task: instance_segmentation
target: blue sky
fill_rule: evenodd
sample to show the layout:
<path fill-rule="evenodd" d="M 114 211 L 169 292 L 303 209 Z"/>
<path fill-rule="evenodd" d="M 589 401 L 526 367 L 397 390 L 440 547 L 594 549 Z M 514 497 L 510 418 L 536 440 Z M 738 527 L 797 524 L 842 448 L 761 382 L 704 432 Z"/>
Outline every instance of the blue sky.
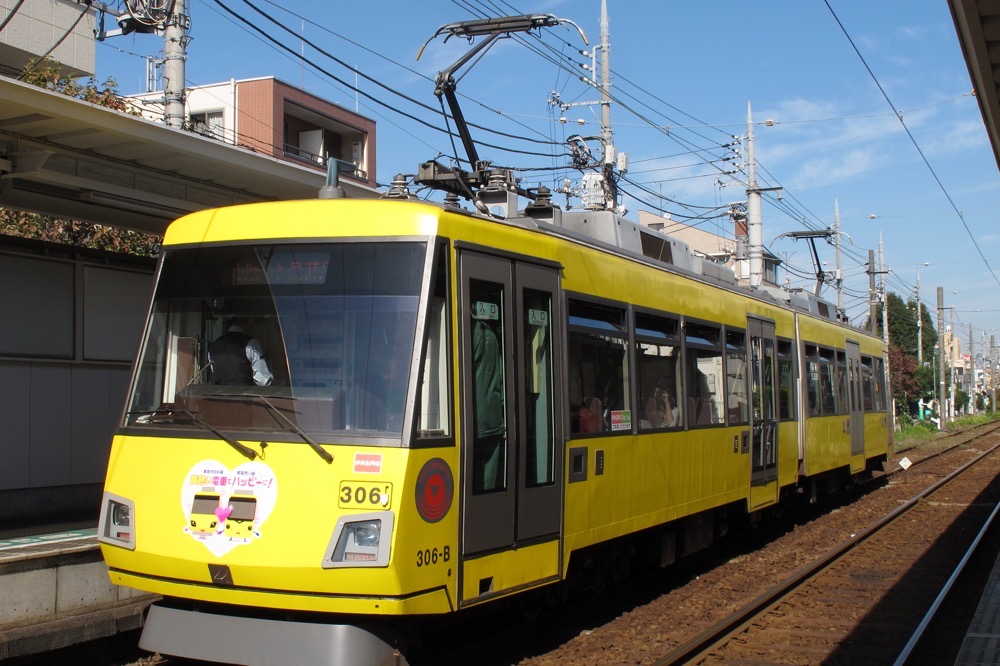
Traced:
<path fill-rule="evenodd" d="M 845 304 L 852 319 L 864 320 L 869 280 L 861 263 L 883 238 L 890 291 L 912 298 L 919 266 L 922 301 L 936 314 L 936 287 L 941 286 L 965 352 L 970 323 L 977 347 L 991 333 L 1000 341 L 1000 268 L 987 265 L 1000 250 L 1000 229 L 994 220 L 1000 203 L 1000 178 L 945 0 L 828 0 L 704 0 L 609 0 L 613 96 L 612 123 L 616 147 L 630 156 L 625 205 L 631 211 L 665 209 L 676 219 L 714 216 L 713 208 L 745 199 L 745 174 L 726 175 L 729 135 L 745 135 L 747 103 L 752 103 L 760 186 L 784 188 L 781 203 L 768 196 L 763 206 L 764 242 L 797 273 L 813 273 L 808 245 L 779 237 L 782 233 L 832 226 L 836 198 L 845 239 Z M 352 85 L 356 74 L 304 43 L 301 37 L 397 92 L 437 109 L 432 78 L 468 48 L 463 40 L 436 38 L 416 61 L 418 50 L 442 24 L 504 13 L 551 13 L 579 24 L 593 47 L 599 40 L 600 0 L 544 1 L 531 5 L 515 0 L 336 3 L 290 0 L 280 5 L 254 0 L 254 5 L 291 29 L 285 33 L 241 0 L 190 0 L 191 28 L 186 78 L 189 86 L 272 75 L 377 120 L 379 183 L 388 183 L 395 172 L 414 173 L 418 163 L 454 152 L 446 136 L 392 109 L 440 126 L 433 113 L 358 76 L 360 90 L 386 103 L 384 107 L 332 80 L 331 74 Z M 559 26 L 523 40 L 502 40 L 458 82 L 463 110 L 470 121 L 518 138 L 472 130 L 475 140 L 544 155 L 505 152 L 480 146 L 480 157 L 524 169 L 522 185 L 556 184 L 580 174 L 567 168 L 559 143 L 572 134 L 599 134 L 599 107 L 576 106 L 564 111 L 548 102 L 554 90 L 565 103 L 597 100 L 597 92 L 580 81 L 583 43 L 575 30 Z M 156 55 L 163 41 L 152 34 L 112 38 L 98 46 L 98 78 L 114 77 L 125 94 L 145 91 L 145 55 Z M 225 5 L 325 71 L 304 63 L 272 44 L 223 9 Z M 703 228 L 732 234 L 727 218 L 695 219 Z M 835 268 L 834 247 L 820 243 L 821 259 Z M 793 277 L 792 285 L 812 288 L 813 280 Z M 822 295 L 835 302 L 837 294 L 827 287 Z"/>

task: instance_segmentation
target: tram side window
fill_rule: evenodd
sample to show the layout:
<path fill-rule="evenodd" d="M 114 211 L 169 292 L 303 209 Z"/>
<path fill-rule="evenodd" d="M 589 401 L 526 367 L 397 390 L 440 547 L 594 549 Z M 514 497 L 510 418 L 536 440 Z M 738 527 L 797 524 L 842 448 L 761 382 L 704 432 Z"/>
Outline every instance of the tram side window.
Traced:
<path fill-rule="evenodd" d="M 638 393 L 639 423 L 640 430 L 648 430 L 678 427 L 682 425 L 682 413 L 680 403 L 681 389 L 679 325 L 677 320 L 648 314 L 635 313 L 635 350 Z"/>
<path fill-rule="evenodd" d="M 874 376 L 875 406 L 876 410 L 884 412 L 888 410 L 888 400 L 885 390 L 885 377 L 884 364 L 882 359 L 876 358 L 874 361 Z"/>
<path fill-rule="evenodd" d="M 820 384 L 820 392 L 822 404 L 822 415 L 835 415 L 838 413 L 837 402 L 837 395 L 834 382 L 834 373 L 835 369 L 834 360 L 834 352 L 829 349 L 820 347 L 818 350 L 819 356 Z"/>
<path fill-rule="evenodd" d="M 575 435 L 604 432 L 631 432 L 632 426 L 628 387 L 628 369 L 627 338 L 624 309 L 571 300 L 568 304 L 569 314 L 568 347 L 569 396 L 571 420 L 571 433 Z"/>
<path fill-rule="evenodd" d="M 747 369 L 746 336 L 743 330 L 726 329 L 726 373 L 727 395 L 727 416 L 729 425 L 749 423 L 748 384 Z"/>
<path fill-rule="evenodd" d="M 872 358 L 864 356 L 861 361 L 862 389 L 863 410 L 867 413 L 875 410 L 874 404 L 875 394 L 873 376 Z"/>
<path fill-rule="evenodd" d="M 848 393 L 848 379 L 846 353 L 842 351 L 836 351 L 836 380 L 839 414 L 846 414 L 850 413 L 850 405 Z"/>
<path fill-rule="evenodd" d="M 816 345 L 805 345 L 806 379 L 807 404 L 808 416 L 818 416 L 821 414 L 820 405 L 820 375 L 818 353 Z"/>
<path fill-rule="evenodd" d="M 438 254 L 434 282 L 431 294 L 426 325 L 420 383 L 417 396 L 417 437 L 441 437 L 450 435 L 450 374 L 448 368 L 449 348 L 447 302 L 446 245 L 442 245 L 442 251 Z"/>
<path fill-rule="evenodd" d="M 686 324 L 684 337 L 686 350 L 685 373 L 687 381 L 686 408 L 689 424 L 694 426 L 718 424 L 723 423 L 723 385 L 724 369 L 720 327 L 688 321 Z"/>
<path fill-rule="evenodd" d="M 792 354 L 792 342 L 785 340 L 778 340 L 777 350 L 778 354 L 778 397 L 779 419 L 784 420 L 790 420 L 795 418 L 794 364 Z"/>

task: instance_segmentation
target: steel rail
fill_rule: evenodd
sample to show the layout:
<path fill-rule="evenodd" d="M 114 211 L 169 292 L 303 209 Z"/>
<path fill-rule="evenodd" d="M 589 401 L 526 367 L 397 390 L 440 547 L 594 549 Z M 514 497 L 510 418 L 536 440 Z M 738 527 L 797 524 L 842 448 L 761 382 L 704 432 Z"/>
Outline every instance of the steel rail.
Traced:
<path fill-rule="evenodd" d="M 746 627 L 751 621 L 802 584 L 822 571 L 868 538 L 896 520 L 930 495 L 1000 448 L 998 443 L 936 482 L 868 527 L 835 547 L 815 561 L 797 572 L 783 582 L 771 588 L 725 619 L 708 628 L 655 662 L 653 666 L 665 666 L 687 662 Z"/>
<path fill-rule="evenodd" d="M 932 604 L 896 660 L 893 666 L 903 666 L 919 642 L 930 623 L 934 618 L 970 559 L 975 553 L 996 517 L 1000 512 L 1000 502 L 995 507 L 959 563 Z"/>

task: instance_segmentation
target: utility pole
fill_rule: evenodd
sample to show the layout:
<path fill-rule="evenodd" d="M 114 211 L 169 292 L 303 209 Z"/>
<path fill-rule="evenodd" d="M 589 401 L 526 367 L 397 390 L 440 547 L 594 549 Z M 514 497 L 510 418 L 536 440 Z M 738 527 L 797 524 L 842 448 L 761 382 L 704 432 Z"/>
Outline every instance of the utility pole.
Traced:
<path fill-rule="evenodd" d="M 879 245 L 879 262 L 880 284 L 879 290 L 882 307 L 882 315 L 883 339 L 887 347 L 889 343 L 888 314 L 887 302 L 886 281 L 885 277 L 886 273 L 884 257 L 883 240 L 880 232 Z"/>
<path fill-rule="evenodd" d="M 610 63 L 610 39 L 606 0 L 602 0 L 601 17 L 601 79 L 600 83 L 601 99 L 601 119 L 602 171 L 605 182 L 605 210 L 615 211 L 617 206 L 617 188 L 614 173 L 617 157 L 613 139 L 611 126 Z"/>
<path fill-rule="evenodd" d="M 949 383 L 949 408 L 950 420 L 954 422 L 955 412 L 955 393 L 954 370 L 954 356 L 953 352 L 956 338 L 954 327 L 954 307 L 949 309 L 949 323 L 948 327 L 949 339 L 949 358 L 948 365 L 949 375 L 948 379 Z"/>
<path fill-rule="evenodd" d="M 837 198 L 835 198 L 835 212 L 833 229 L 834 233 L 836 265 L 836 276 L 837 304 L 838 318 L 844 319 L 843 291 L 843 278 L 841 258 L 840 228 L 839 211 L 839 204 Z"/>
<path fill-rule="evenodd" d="M 916 274 L 916 298 L 917 320 L 918 346 L 917 355 L 918 353 L 918 367 L 923 367 L 922 336 L 922 308 L 920 298 L 920 269 L 918 266 Z"/>
<path fill-rule="evenodd" d="M 751 106 L 748 101 L 747 124 L 748 180 L 747 196 L 748 200 L 747 220 L 748 242 L 748 252 L 750 279 L 750 286 L 761 286 L 763 279 L 762 225 L 761 192 L 758 188 L 756 179 L 755 148 Z"/>
<path fill-rule="evenodd" d="M 973 338 L 973 331 L 972 324 L 970 321 L 969 328 L 969 348 L 970 364 L 969 387 L 968 391 L 970 404 L 969 411 L 970 416 L 976 414 L 976 380 Z"/>
<path fill-rule="evenodd" d="M 876 323 L 875 323 L 877 311 L 876 306 L 876 291 L 874 257 L 874 250 L 868 250 L 868 268 L 870 297 L 869 298 L 869 332 L 874 334 L 876 330 Z"/>
<path fill-rule="evenodd" d="M 939 342 L 938 373 L 940 385 L 939 396 L 939 419 L 938 428 L 942 430 L 946 415 L 946 381 L 944 371 L 944 304 L 943 287 L 937 287 L 937 311 L 939 338 Z"/>
<path fill-rule="evenodd" d="M 581 78 L 600 91 L 600 101 L 562 102 L 557 91 L 552 93 L 549 102 L 564 111 L 575 106 L 591 106 L 599 103 L 601 110 L 601 136 L 582 137 L 576 134 L 568 139 L 577 167 L 589 169 L 599 166 L 600 173 L 584 173 L 581 184 L 581 192 L 584 207 L 589 210 L 601 210 L 616 212 L 618 195 L 616 171 L 623 173 L 627 171 L 627 154 L 618 154 L 613 142 L 613 135 L 611 126 L 610 35 L 606 0 L 602 0 L 601 19 L 601 42 L 588 52 L 582 51 L 582 55 L 591 57 L 591 64 L 582 66 L 591 72 L 590 78 Z M 601 143 L 601 159 L 599 165 L 595 164 L 586 142 L 598 139 Z M 597 52 L 601 54 L 600 75 L 597 70 Z M 564 189 L 569 197 L 568 184 Z M 567 20 L 559 19 L 563 22 L 571 23 Z M 567 122 L 564 116 L 560 121 Z M 586 39 L 581 31 L 585 44 Z"/>
<path fill-rule="evenodd" d="M 886 286 L 886 274 L 882 236 L 880 232 L 879 245 L 879 259 L 881 278 L 882 321 L 883 331 L 883 338 L 886 348 L 884 360 L 884 366 L 888 389 L 892 407 L 889 416 L 889 421 L 890 433 L 894 432 L 896 407 L 894 397 L 891 391 L 891 375 L 888 349 L 889 348 L 888 308 Z"/>
<path fill-rule="evenodd" d="M 996 412 L 996 364 L 994 358 L 994 335 L 990 334 L 989 351 L 989 369 L 990 379 L 991 397 L 990 404 L 992 412 Z"/>
<path fill-rule="evenodd" d="M 184 99 L 185 85 L 186 46 L 188 42 L 187 31 L 190 26 L 190 19 L 187 13 L 184 0 L 175 0 L 173 12 L 166 20 L 164 30 L 165 123 L 168 127 L 183 128 L 186 118 Z"/>

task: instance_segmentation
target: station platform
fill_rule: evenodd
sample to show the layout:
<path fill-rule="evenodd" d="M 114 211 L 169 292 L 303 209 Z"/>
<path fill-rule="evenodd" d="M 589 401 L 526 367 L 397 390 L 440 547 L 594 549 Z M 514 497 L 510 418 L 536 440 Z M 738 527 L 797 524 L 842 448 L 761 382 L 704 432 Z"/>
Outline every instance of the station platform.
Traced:
<path fill-rule="evenodd" d="M 95 526 L 68 526 L 42 534 L 0 533 L 0 660 L 41 653 L 139 628 L 142 622 L 144 609 L 157 597 L 111 584 L 98 545 Z"/>
<path fill-rule="evenodd" d="M 975 614 L 967 632 L 955 662 L 955 666 L 976 666 L 992 664 L 1000 664 L 1000 557 L 998 557 L 980 598 Z"/>

